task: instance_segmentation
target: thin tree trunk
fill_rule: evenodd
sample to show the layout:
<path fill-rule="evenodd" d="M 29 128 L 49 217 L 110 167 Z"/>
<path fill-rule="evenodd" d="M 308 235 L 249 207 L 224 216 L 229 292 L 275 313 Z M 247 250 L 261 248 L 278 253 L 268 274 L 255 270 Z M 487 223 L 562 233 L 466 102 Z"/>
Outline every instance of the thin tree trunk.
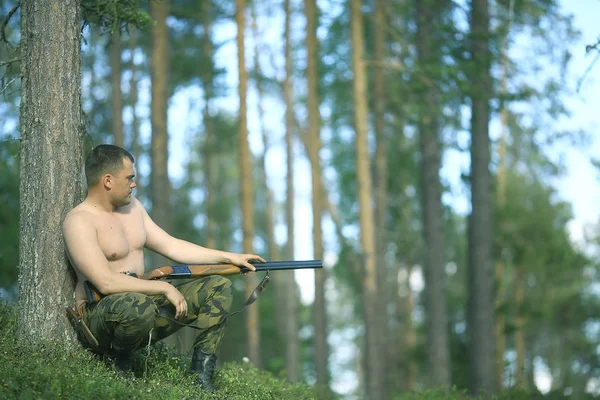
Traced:
<path fill-rule="evenodd" d="M 491 253 L 492 239 L 492 201 L 491 192 L 489 123 L 490 115 L 489 97 L 492 91 L 490 72 L 491 56 L 489 46 L 489 19 L 488 0 L 472 0 L 471 19 L 471 41 L 472 75 L 471 82 L 476 82 L 471 89 L 471 138 L 471 184 L 472 210 L 469 221 L 469 322 L 471 373 L 471 389 L 473 393 L 483 390 L 492 395 L 496 388 L 495 375 L 494 275 L 493 262 Z"/>
<path fill-rule="evenodd" d="M 112 111 L 112 134 L 114 138 L 114 142 L 117 146 L 124 147 L 124 136 L 122 112 L 123 104 L 121 89 L 121 34 L 117 28 L 111 36 L 109 48 L 109 62 L 111 71 Z"/>
<path fill-rule="evenodd" d="M 36 0 L 21 0 L 21 72 L 22 80 L 20 116 L 21 145 L 20 150 L 20 214 L 19 313 L 18 336 L 20 340 L 29 342 L 54 341 L 65 347 L 76 344 L 74 332 L 65 318 L 65 306 L 74 302 L 74 275 L 66 257 L 61 227 L 64 217 L 81 199 L 83 155 L 83 143 L 81 97 L 81 61 L 80 57 L 81 35 L 81 15 L 79 1 L 65 0 L 59 3 Z"/>
<path fill-rule="evenodd" d="M 439 53 L 440 35 L 436 30 L 441 30 L 443 6 L 439 0 L 414 0 L 417 13 L 417 49 L 420 74 L 419 97 L 419 139 L 421 155 L 421 197 L 423 217 L 423 234 L 426 247 L 424 268 L 425 276 L 425 303 L 427 311 L 426 319 L 428 343 L 427 350 L 432 386 L 450 387 L 450 362 L 447 327 L 448 323 L 445 283 L 445 250 L 442 201 L 441 203 L 442 187 L 439 174 L 441 165 L 440 125 L 439 120 L 441 112 L 438 71 L 441 67 L 441 57 Z"/>
<path fill-rule="evenodd" d="M 237 45 L 239 85 L 238 92 L 240 104 L 238 134 L 240 155 L 241 193 L 243 244 L 243 252 L 253 253 L 253 246 L 254 230 L 253 226 L 254 214 L 254 207 L 252 183 L 252 167 L 247 128 L 247 73 L 246 69 L 244 40 L 245 32 L 245 0 L 236 0 L 236 7 L 235 16 L 237 27 Z M 258 313 L 258 307 L 249 307 L 246 312 L 246 322 L 249 358 L 257 367 L 261 367 L 260 348 L 260 333 Z M 250 295 L 255 288 L 254 277 L 251 273 L 247 278 L 246 295 Z"/>
<path fill-rule="evenodd" d="M 380 319 L 378 324 L 381 328 L 381 353 L 384 357 L 384 380 L 386 389 L 390 388 L 396 377 L 392 368 L 394 352 L 388 350 L 387 342 L 390 334 L 389 319 L 386 312 L 388 304 L 388 299 L 392 298 L 389 290 L 387 271 L 387 265 L 385 261 L 385 251 L 387 234 L 386 217 L 387 212 L 388 172 L 387 146 L 388 142 L 385 132 L 385 111 L 386 105 L 385 72 L 384 68 L 378 67 L 374 76 L 374 120 L 376 141 L 375 160 L 375 212 L 376 240 L 376 260 L 378 275 L 378 286 L 383 294 L 378 298 L 379 302 L 378 308 L 382 311 L 377 315 Z M 386 0 L 375 0 L 374 45 L 375 59 L 376 65 L 382 65 L 384 60 L 384 47 L 386 36 L 384 32 Z"/>
<path fill-rule="evenodd" d="M 506 293 L 504 283 L 505 267 L 503 259 L 504 243 L 499 244 L 500 251 L 495 266 L 495 279 L 496 285 L 495 302 L 496 318 L 495 323 L 496 345 L 496 383 L 498 391 L 502 390 L 503 383 L 505 339 L 505 311 L 504 309 Z M 506 203 L 506 144 L 508 111 L 504 105 L 500 112 L 501 131 L 499 142 L 497 181 L 497 199 L 499 214 L 501 215 Z M 507 92 L 507 56 L 505 50 L 503 50 L 503 61 L 502 92 L 505 96 Z"/>
<path fill-rule="evenodd" d="M 254 58 L 253 62 L 256 79 L 257 101 L 257 110 L 258 124 L 263 144 L 263 153 L 260 160 L 260 169 L 259 167 L 261 182 L 265 195 L 265 223 L 266 239 L 268 251 L 268 258 L 271 260 L 278 260 L 280 256 L 274 233 L 275 219 L 275 207 L 273 197 L 273 192 L 268 184 L 266 156 L 270 146 L 269 140 L 264 118 L 265 114 L 263 106 L 264 94 L 262 69 L 260 65 L 260 34 L 257 23 L 256 2 L 251 5 L 252 28 L 254 43 Z M 272 277 L 275 289 L 275 314 L 276 324 L 278 332 L 285 332 L 285 313 L 286 306 L 284 302 L 285 291 L 284 280 L 286 277 L 280 274 L 274 274 Z"/>
<path fill-rule="evenodd" d="M 293 63 L 292 54 L 291 31 L 291 13 L 290 0 L 284 0 L 285 26 L 284 38 L 285 42 L 285 67 L 284 94 L 286 110 L 285 115 L 286 131 L 285 135 L 286 155 L 286 166 L 287 170 L 286 179 L 286 217 L 287 235 L 286 258 L 292 261 L 295 257 L 294 212 L 295 206 L 294 195 L 294 174 L 293 137 L 294 117 L 292 79 L 293 72 L 292 67 Z M 285 329 L 286 353 L 286 369 L 288 381 L 299 382 L 299 347 L 297 313 L 297 289 L 293 271 L 286 271 L 284 275 L 286 294 L 284 301 L 286 310 Z"/>
<path fill-rule="evenodd" d="M 307 64 L 308 102 L 307 106 L 309 123 L 308 133 L 309 139 L 309 150 L 311 163 L 313 225 L 313 248 L 315 259 L 323 259 L 323 250 L 321 220 L 322 220 L 321 167 L 319 154 L 321 147 L 320 127 L 321 119 L 319 110 L 318 87 L 318 72 L 317 68 L 318 52 L 318 41 L 316 33 L 318 24 L 317 17 L 317 6 L 315 0 L 305 0 L 306 30 Z M 325 292 L 324 288 L 325 280 L 325 272 L 322 268 L 315 272 L 315 298 L 314 305 L 315 327 L 315 358 L 318 392 L 323 396 L 329 386 L 327 335 Z"/>
<path fill-rule="evenodd" d="M 140 135 L 139 120 L 137 112 L 138 96 L 138 90 L 137 83 L 138 75 L 137 66 L 135 63 L 135 52 L 137 48 L 137 30 L 134 26 L 130 26 L 129 30 L 130 34 L 128 43 L 131 56 L 130 61 L 130 68 L 131 74 L 129 88 L 129 99 L 132 113 L 131 130 L 131 152 L 138 164 L 142 153 L 142 147 L 140 141 Z M 141 200 L 145 194 L 143 186 L 140 168 L 136 168 L 136 183 L 137 181 L 136 192 L 136 197 Z"/>
<path fill-rule="evenodd" d="M 373 202 L 369 155 L 368 150 L 368 115 L 366 71 L 364 60 L 364 47 L 362 13 L 360 0 L 351 0 L 351 22 L 353 81 L 353 89 L 355 110 L 354 115 L 356 135 L 356 160 L 360 229 L 360 238 L 364 269 L 363 292 L 364 316 L 366 344 L 366 397 L 373 400 L 379 400 L 384 398 L 384 366 L 381 341 L 381 332 L 377 315 L 384 311 L 378 308 L 378 300 L 379 295 L 377 265 L 376 266 Z"/>
<path fill-rule="evenodd" d="M 152 30 L 151 75 L 152 88 L 151 93 L 151 121 L 152 129 L 151 152 L 151 172 L 152 216 L 155 222 L 169 233 L 171 226 L 169 215 L 170 214 L 171 190 L 168 171 L 168 139 L 167 122 L 169 61 L 168 50 L 168 29 L 165 21 L 169 14 L 169 0 L 163 0 L 159 2 L 151 2 L 150 5 L 152 18 L 156 23 Z M 157 258 L 154 262 L 161 262 L 163 258 Z"/>
<path fill-rule="evenodd" d="M 217 248 L 217 222 L 214 217 L 215 197 L 215 190 L 213 177 L 215 160 L 215 150 L 214 142 L 215 136 L 213 118 L 211 111 L 212 100 L 214 96 L 213 57 L 214 53 L 214 47 L 212 41 L 212 4 L 210 0 L 203 3 L 203 12 L 202 12 L 204 31 L 203 49 L 204 55 L 208 61 L 208 65 L 205 66 L 206 72 L 203 77 L 204 99 L 203 121 L 205 133 L 204 158 L 205 188 L 206 193 L 207 229 L 206 246 L 209 248 Z"/>
<path fill-rule="evenodd" d="M 495 323 L 496 345 L 496 384 L 498 392 L 503 389 L 504 355 L 506 339 L 505 332 L 505 313 L 506 293 L 504 281 L 505 277 L 505 266 L 502 253 L 506 250 L 503 243 L 499 243 L 500 251 L 496 262 L 495 271 L 496 290 L 495 301 L 496 319 Z M 497 183 L 497 198 L 499 215 L 503 215 L 503 211 L 506 203 L 506 144 L 508 133 L 508 108 L 503 101 L 500 113 L 501 132 L 499 140 Z M 502 48 L 502 61 L 501 94 L 505 100 L 508 93 L 507 85 L 508 75 L 508 40 L 512 24 L 512 19 L 514 4 L 514 0 L 511 0 L 509 7 L 509 20 L 507 26 L 507 31 Z"/>

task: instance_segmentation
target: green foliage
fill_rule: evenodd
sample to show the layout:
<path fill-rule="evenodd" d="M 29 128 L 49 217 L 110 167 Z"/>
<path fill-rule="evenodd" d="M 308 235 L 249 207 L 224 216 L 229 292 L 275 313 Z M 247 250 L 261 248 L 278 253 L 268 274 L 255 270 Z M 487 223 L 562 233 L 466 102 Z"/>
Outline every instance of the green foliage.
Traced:
<path fill-rule="evenodd" d="M 91 24 L 102 28 L 107 31 L 111 32 L 125 28 L 130 24 L 139 29 L 147 29 L 153 22 L 148 14 L 140 9 L 140 0 L 84 0 L 81 4 L 85 24 Z"/>
<path fill-rule="evenodd" d="M 316 399 L 311 387 L 300 384 L 289 384 L 249 365 L 226 364 L 217 370 L 216 381 L 219 393 L 212 395 L 201 392 L 195 383 L 194 376 L 185 372 L 190 358 L 178 356 L 166 347 L 153 346 L 147 359 L 144 350 L 137 353 L 136 366 L 144 372 L 139 376 L 121 376 L 90 352 L 79 349 L 67 350 L 61 344 L 44 344 L 28 345 L 19 342 L 15 335 L 17 320 L 16 313 L 4 303 L 0 303 L 0 398 L 7 399 L 79 399 L 94 398 L 107 399 L 116 398 L 139 399 L 219 399 L 223 398 L 243 400 L 248 399 Z"/>

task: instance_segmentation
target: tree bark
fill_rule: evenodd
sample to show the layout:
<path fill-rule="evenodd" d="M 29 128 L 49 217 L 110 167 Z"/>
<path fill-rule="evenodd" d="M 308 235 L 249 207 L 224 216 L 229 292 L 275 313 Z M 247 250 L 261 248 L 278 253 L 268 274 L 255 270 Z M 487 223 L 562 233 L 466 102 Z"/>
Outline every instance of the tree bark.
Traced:
<path fill-rule="evenodd" d="M 418 93 L 419 99 L 419 140 L 421 155 L 421 199 L 423 218 L 423 235 L 426 248 L 424 261 L 426 320 L 428 344 L 427 348 L 431 385 L 449 388 L 450 384 L 450 361 L 448 339 L 448 326 L 447 303 L 445 283 L 445 254 L 443 212 L 441 199 L 442 187 L 439 174 L 441 165 L 440 120 L 441 109 L 439 89 L 440 83 L 441 56 L 439 52 L 440 38 L 439 30 L 442 23 L 443 4 L 438 0 L 414 0 L 417 13 L 417 35 L 416 42 L 418 55 L 419 75 Z"/>
<path fill-rule="evenodd" d="M 62 347 L 76 343 L 73 329 L 69 325 L 65 316 L 65 307 L 74 301 L 74 275 L 66 257 L 61 229 L 63 218 L 82 198 L 83 132 L 81 102 L 81 15 L 79 1 L 65 0 L 59 3 L 36 0 L 21 0 L 21 68 L 22 80 L 20 116 L 21 145 L 20 150 L 20 218 L 19 311 L 18 336 L 20 340 L 38 343 L 42 341 L 57 341 Z"/>
<path fill-rule="evenodd" d="M 240 103 L 238 133 L 240 157 L 241 193 L 243 244 L 243 251 L 249 253 L 253 252 L 254 229 L 253 225 L 254 215 L 254 207 L 252 181 L 252 167 L 247 128 L 247 72 L 246 68 L 244 39 L 245 35 L 245 0 L 236 0 L 236 7 L 235 16 L 237 27 L 238 76 L 239 80 L 238 93 Z M 248 339 L 248 346 L 249 358 L 257 367 L 261 367 L 260 348 L 260 333 L 258 313 L 258 307 L 249 307 L 246 312 L 246 324 Z M 246 295 L 250 295 L 254 289 L 255 285 L 254 275 L 250 274 L 247 278 Z"/>
<path fill-rule="evenodd" d="M 118 29 L 111 35 L 109 50 L 109 62 L 111 71 L 112 111 L 112 133 L 114 140 L 114 144 L 121 147 L 124 147 L 124 136 L 122 112 L 123 104 L 121 89 L 121 35 Z"/>
<path fill-rule="evenodd" d="M 169 217 L 171 210 L 171 188 L 168 170 L 168 133 L 167 129 L 168 99 L 169 56 L 168 31 L 166 20 L 169 14 L 170 0 L 163 0 L 159 2 L 150 2 L 151 17 L 156 23 L 151 32 L 152 45 L 151 58 L 151 80 L 152 84 L 151 95 L 151 122 L 152 128 L 151 151 L 151 187 L 152 219 L 167 232 L 171 232 L 171 222 Z M 155 256 L 153 262 L 157 265 L 168 262 L 164 258 Z"/>
<path fill-rule="evenodd" d="M 492 216 L 491 177 L 489 168 L 490 158 L 490 145 L 489 130 L 490 108 L 489 103 L 492 87 L 490 72 L 491 56 L 489 41 L 489 26 L 490 20 L 487 0 L 471 0 L 471 82 L 477 83 L 471 87 L 471 194 L 472 211 L 469 220 L 469 322 L 471 374 L 471 389 L 473 393 L 483 390 L 490 394 L 496 390 L 495 375 L 494 273 L 491 251 L 492 239 Z"/>
<path fill-rule="evenodd" d="M 294 168 L 293 143 L 294 119 L 292 79 L 293 73 L 292 64 L 293 66 L 291 35 L 291 15 L 292 11 L 290 5 L 291 0 L 284 0 L 285 26 L 284 38 L 285 44 L 285 67 L 284 94 L 286 111 L 285 112 L 285 121 L 286 131 L 285 135 L 286 157 L 286 218 L 287 234 L 286 258 L 292 261 L 295 257 L 294 212 L 295 206 L 294 195 Z M 297 288 L 294 276 L 294 271 L 285 271 L 284 275 L 285 283 L 285 295 L 284 302 L 286 311 L 285 328 L 286 356 L 286 371 L 288 380 L 292 382 L 299 382 L 299 346 L 297 312 Z"/>
<path fill-rule="evenodd" d="M 379 400 L 384 398 L 384 367 L 381 340 L 381 332 L 377 315 L 384 311 L 378 308 L 378 298 L 379 294 L 375 247 L 374 219 L 371 176 L 368 149 L 368 115 L 366 70 L 364 60 L 364 47 L 362 14 L 360 0 L 351 0 L 351 9 L 352 66 L 353 70 L 354 119 L 356 135 L 356 162 L 359 210 L 360 238 L 364 269 L 363 290 L 364 316 L 366 344 L 366 397 L 373 400 Z"/>
<path fill-rule="evenodd" d="M 307 76 L 308 113 L 309 125 L 308 131 L 311 166 L 313 225 L 313 248 L 315 259 L 323 259 L 322 229 L 321 224 L 322 219 L 321 166 L 319 153 L 321 148 L 320 126 L 321 122 L 318 93 L 318 71 L 317 67 L 318 53 L 318 41 L 316 33 L 318 24 L 317 17 L 317 6 L 315 0 L 304 0 L 306 18 Z M 327 321 L 324 284 L 326 278 L 324 269 L 320 269 L 315 272 L 315 292 L 314 309 L 315 331 L 315 358 L 318 392 L 323 396 L 329 386 L 327 335 Z"/>

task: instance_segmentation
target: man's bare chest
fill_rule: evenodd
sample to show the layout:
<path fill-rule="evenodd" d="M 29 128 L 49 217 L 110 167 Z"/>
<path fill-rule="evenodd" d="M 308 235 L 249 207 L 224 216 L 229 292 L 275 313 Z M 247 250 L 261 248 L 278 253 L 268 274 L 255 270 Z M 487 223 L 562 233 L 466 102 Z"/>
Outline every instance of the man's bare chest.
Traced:
<path fill-rule="evenodd" d="M 140 216 L 129 214 L 125 215 L 114 215 L 97 221 L 97 228 L 99 245 L 103 252 L 109 262 L 124 259 L 131 253 L 142 249 L 145 243 L 146 238 L 143 221 Z"/>

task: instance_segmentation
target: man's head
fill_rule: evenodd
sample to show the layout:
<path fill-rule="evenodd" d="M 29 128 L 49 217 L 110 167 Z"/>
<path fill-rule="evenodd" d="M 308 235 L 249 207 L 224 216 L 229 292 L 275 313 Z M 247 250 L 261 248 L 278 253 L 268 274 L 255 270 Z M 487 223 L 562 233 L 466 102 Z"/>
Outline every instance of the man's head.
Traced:
<path fill-rule="evenodd" d="M 135 175 L 133 168 L 134 157 L 127 151 L 119 146 L 104 144 L 96 147 L 88 154 L 85 164 L 85 173 L 88 189 L 95 187 L 101 188 L 109 194 L 116 206 L 124 205 L 129 203 L 131 191 L 136 185 L 133 179 Z"/>

